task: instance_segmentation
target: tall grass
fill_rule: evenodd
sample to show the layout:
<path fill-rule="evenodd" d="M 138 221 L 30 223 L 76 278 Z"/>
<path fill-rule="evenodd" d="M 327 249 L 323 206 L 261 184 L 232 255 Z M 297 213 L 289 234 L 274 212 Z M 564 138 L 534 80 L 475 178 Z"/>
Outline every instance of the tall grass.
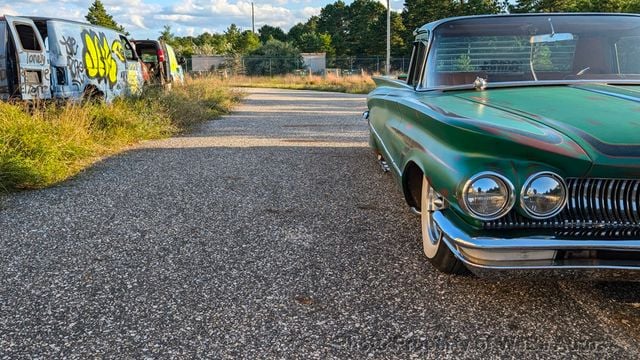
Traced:
<path fill-rule="evenodd" d="M 370 75 L 358 75 L 338 76 L 331 74 L 324 76 L 311 75 L 307 76 L 292 75 L 276 76 L 271 77 L 267 76 L 233 76 L 224 80 L 227 85 L 239 87 L 268 87 L 273 88 L 296 89 L 327 91 L 364 94 L 368 93 L 375 88 L 375 84 Z"/>
<path fill-rule="evenodd" d="M 72 176 L 101 157 L 111 154 L 142 140 L 163 138 L 189 129 L 193 125 L 228 112 L 240 98 L 240 93 L 228 89 L 218 80 L 205 78 L 186 81 L 184 86 L 176 86 L 169 92 L 151 88 L 144 91 L 141 96 L 117 99 L 112 104 L 92 103 L 41 104 L 36 106 L 20 103 L 0 102 L 0 189 L 36 188 L 51 185 Z"/>

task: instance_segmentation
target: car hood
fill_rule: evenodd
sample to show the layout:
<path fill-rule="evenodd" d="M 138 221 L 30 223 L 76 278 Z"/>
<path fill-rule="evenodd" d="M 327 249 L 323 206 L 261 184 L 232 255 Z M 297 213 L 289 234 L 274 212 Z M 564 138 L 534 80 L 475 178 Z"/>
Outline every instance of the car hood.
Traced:
<path fill-rule="evenodd" d="M 592 166 L 585 176 L 596 177 L 640 177 L 640 86 L 618 86 L 590 84 L 588 85 L 556 86 L 542 86 L 494 89 L 480 91 L 456 93 L 456 97 L 524 117 L 562 133 L 580 146 L 592 161 Z"/>

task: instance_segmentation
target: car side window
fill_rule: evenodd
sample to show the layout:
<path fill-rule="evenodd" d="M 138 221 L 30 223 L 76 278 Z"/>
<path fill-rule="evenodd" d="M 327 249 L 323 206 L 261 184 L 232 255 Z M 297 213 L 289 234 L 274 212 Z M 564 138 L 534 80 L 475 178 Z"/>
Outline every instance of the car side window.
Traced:
<path fill-rule="evenodd" d="M 615 43 L 615 48 L 618 71 L 619 74 L 640 74 L 640 65 L 637 60 L 640 55 L 640 37 L 636 36 L 631 37 L 624 37 Z"/>
<path fill-rule="evenodd" d="M 420 84 L 425 63 L 428 46 L 428 43 L 423 41 L 416 41 L 413 46 L 413 50 L 410 64 L 409 73 L 407 77 L 407 83 L 410 85 L 416 86 Z"/>

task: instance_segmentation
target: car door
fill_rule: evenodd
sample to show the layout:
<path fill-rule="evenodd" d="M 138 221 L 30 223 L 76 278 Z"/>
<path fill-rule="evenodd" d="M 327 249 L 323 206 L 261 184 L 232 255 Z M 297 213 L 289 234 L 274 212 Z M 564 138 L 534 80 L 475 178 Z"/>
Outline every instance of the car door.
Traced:
<path fill-rule="evenodd" d="M 48 55 L 43 40 L 34 23 L 31 19 L 19 17 L 5 16 L 15 48 L 17 56 L 18 86 L 21 96 L 23 100 L 43 99 L 47 99 L 51 97 L 50 84 L 50 68 Z"/>
<path fill-rule="evenodd" d="M 134 47 L 127 38 L 121 35 L 120 39 L 123 45 L 126 69 L 126 78 L 127 82 L 126 86 L 128 95 L 137 95 L 141 93 L 144 82 L 143 70 L 142 67 L 143 65 L 140 60 L 134 49 Z"/>
<path fill-rule="evenodd" d="M 169 44 L 164 44 L 166 51 L 166 59 L 168 63 L 169 73 L 169 81 L 174 82 L 178 82 L 176 83 L 182 84 L 184 80 L 180 65 L 179 65 L 173 48 Z"/>

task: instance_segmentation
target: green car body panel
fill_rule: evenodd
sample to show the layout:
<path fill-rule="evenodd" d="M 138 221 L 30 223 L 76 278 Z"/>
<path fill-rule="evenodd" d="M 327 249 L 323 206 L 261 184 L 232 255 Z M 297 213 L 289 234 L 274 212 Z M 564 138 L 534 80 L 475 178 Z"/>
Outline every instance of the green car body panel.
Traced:
<path fill-rule="evenodd" d="M 546 170 L 553 171 L 564 177 L 640 178 L 640 86 L 614 86 L 598 85 L 526 87 L 473 91 L 417 92 L 409 87 L 399 87 L 395 81 L 377 79 L 379 86 L 368 97 L 370 124 L 387 146 L 391 162 L 397 166 L 401 176 L 409 162 L 417 164 L 430 179 L 436 189 L 456 205 L 460 190 L 458 185 L 476 173 L 489 170 L 505 175 L 518 189 L 532 173 Z"/>
<path fill-rule="evenodd" d="M 393 80 L 377 79 L 379 85 L 368 97 L 370 125 L 386 148 L 380 149 L 393 165 L 400 181 L 409 163 L 417 164 L 438 192 L 472 225 L 478 225 L 477 221 L 467 215 L 459 206 L 463 183 L 474 174 L 484 171 L 493 171 L 507 177 L 518 190 L 530 175 L 542 171 L 552 171 L 563 177 L 606 177 L 633 178 L 640 177 L 640 145 L 632 145 L 640 125 L 640 102 L 640 91 L 637 101 L 617 96 L 635 91 L 632 87 L 626 88 L 606 86 L 607 94 L 591 91 L 603 88 L 596 86 L 578 86 L 527 87 L 470 91 L 418 92 Z"/>

